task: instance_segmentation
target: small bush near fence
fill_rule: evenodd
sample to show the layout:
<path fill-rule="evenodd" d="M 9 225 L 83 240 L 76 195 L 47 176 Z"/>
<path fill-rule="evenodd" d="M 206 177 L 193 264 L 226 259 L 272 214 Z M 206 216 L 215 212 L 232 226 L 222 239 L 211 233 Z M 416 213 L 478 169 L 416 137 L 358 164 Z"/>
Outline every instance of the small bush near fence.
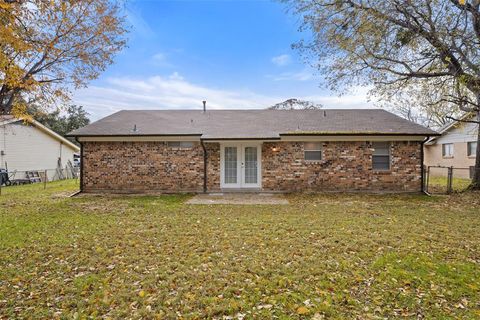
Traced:
<path fill-rule="evenodd" d="M 425 190 L 430 193 L 437 194 L 446 194 L 454 192 L 461 192 L 467 190 L 471 183 L 473 175 L 472 168 L 461 168 L 437 166 L 430 166 L 426 168 L 425 186 Z"/>

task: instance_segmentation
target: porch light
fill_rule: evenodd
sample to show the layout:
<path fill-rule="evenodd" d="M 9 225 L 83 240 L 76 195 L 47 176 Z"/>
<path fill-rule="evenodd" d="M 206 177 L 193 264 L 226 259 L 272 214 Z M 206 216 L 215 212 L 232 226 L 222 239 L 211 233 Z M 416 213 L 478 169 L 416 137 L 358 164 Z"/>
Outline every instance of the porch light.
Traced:
<path fill-rule="evenodd" d="M 272 149 L 273 152 L 277 152 L 279 150 L 277 146 L 273 146 Z"/>

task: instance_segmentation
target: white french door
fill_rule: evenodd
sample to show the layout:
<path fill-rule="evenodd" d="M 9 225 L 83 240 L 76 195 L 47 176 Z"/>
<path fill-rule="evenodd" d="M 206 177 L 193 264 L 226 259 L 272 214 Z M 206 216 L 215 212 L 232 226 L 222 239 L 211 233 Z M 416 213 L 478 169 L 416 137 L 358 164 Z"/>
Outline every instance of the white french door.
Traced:
<path fill-rule="evenodd" d="M 249 143 L 230 143 L 221 145 L 221 188 L 261 188 L 261 145 Z"/>

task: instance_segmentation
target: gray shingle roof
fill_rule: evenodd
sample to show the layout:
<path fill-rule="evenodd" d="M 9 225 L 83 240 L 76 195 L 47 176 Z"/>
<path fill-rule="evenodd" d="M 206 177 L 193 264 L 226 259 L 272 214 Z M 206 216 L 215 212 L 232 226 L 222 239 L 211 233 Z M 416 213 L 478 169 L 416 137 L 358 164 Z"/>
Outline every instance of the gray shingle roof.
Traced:
<path fill-rule="evenodd" d="M 321 110 L 211 110 L 204 113 L 200 110 L 123 110 L 102 119 L 87 126 L 71 132 L 69 136 L 130 136 L 153 135 L 200 135 L 204 139 L 274 139 L 286 134 L 351 135 L 415 135 L 432 136 L 438 133 L 381 109 L 323 109 Z M 136 125 L 137 131 L 133 130 Z"/>

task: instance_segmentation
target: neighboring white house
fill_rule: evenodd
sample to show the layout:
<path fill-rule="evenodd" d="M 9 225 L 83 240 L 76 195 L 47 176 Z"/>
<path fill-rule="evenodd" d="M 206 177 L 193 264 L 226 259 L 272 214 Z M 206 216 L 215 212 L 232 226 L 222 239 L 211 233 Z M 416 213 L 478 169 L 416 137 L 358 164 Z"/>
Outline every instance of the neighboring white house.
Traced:
<path fill-rule="evenodd" d="M 59 162 L 64 169 L 69 159 L 73 164 L 74 155 L 80 153 L 80 148 L 71 142 L 35 120 L 24 120 L 8 115 L 0 116 L 0 168 L 8 169 L 9 172 L 18 171 L 16 178 L 24 178 L 24 171 L 42 171 L 47 170 L 48 180 L 58 178 L 56 171 Z"/>
<path fill-rule="evenodd" d="M 471 177 L 475 163 L 475 159 L 477 144 L 478 124 L 466 122 L 455 122 L 447 125 L 440 129 L 441 136 L 435 137 L 429 140 L 425 145 L 425 165 L 430 166 L 436 166 L 453 167 L 459 169 L 454 169 L 454 176 L 466 178 Z M 462 120 L 474 119 L 474 115 L 465 115 Z M 435 172 L 446 174 L 446 170 L 437 170 Z"/>

